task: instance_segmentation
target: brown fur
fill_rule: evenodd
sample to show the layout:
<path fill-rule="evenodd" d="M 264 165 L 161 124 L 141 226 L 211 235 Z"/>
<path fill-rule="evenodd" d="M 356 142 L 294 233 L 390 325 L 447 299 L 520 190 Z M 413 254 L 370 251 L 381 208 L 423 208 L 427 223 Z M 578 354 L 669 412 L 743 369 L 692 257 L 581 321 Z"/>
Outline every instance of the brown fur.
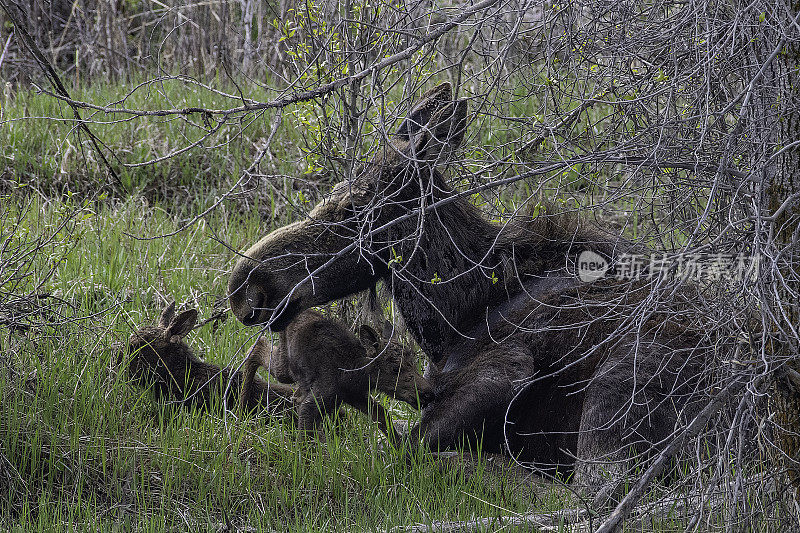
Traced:
<path fill-rule="evenodd" d="M 298 386 L 295 396 L 299 428 L 305 430 L 317 430 L 323 416 L 335 412 L 343 402 L 371 415 L 385 434 L 395 434 L 387 411 L 369 395 L 371 390 L 382 392 L 416 407 L 418 403 L 425 406 L 432 398 L 432 390 L 428 382 L 417 372 L 412 353 L 395 341 L 383 342 L 370 326 L 361 326 L 359 339 L 341 324 L 325 318 L 318 311 L 308 310 L 299 314 L 280 335 L 278 346 L 271 347 L 267 339 L 261 337 L 245 362 L 245 390 L 257 367 L 263 366 L 282 383 L 293 383 Z"/>
<path fill-rule="evenodd" d="M 585 285 L 575 275 L 577 256 L 588 249 L 610 260 L 637 249 L 622 239 L 563 216 L 542 215 L 529 221 L 519 218 L 501 226 L 491 223 L 464 198 L 456 197 L 436 167 L 463 140 L 467 113 L 466 101 L 451 101 L 446 83 L 430 93 L 426 101 L 416 106 L 395 137 L 355 179 L 341 183 L 305 219 L 272 232 L 253 245 L 235 265 L 229 283 L 231 310 L 244 324 L 270 323 L 275 331 L 286 327 L 302 310 L 363 290 L 384 279 L 407 327 L 432 362 L 430 378 L 437 397 L 423 412 L 421 425 L 414 431 L 432 448 L 445 448 L 482 438 L 483 450 L 509 452 L 531 464 L 567 472 L 574 463 L 577 479 L 591 491 L 614 490 L 604 471 L 615 477 L 628 465 L 628 457 L 656 449 L 682 418 L 690 417 L 702 400 L 697 379 L 710 351 L 700 335 L 681 324 L 679 308 L 646 284 L 606 279 Z M 640 312 L 644 301 L 655 301 L 658 312 Z"/>
<path fill-rule="evenodd" d="M 197 318 L 197 311 L 193 309 L 185 311 L 175 317 L 175 304 L 173 303 L 163 310 L 156 326 L 143 327 L 132 335 L 124 352 L 128 357 L 128 372 L 135 382 L 143 388 L 151 388 L 156 397 L 206 409 L 212 406 L 214 398 L 221 398 L 227 390 L 226 402 L 231 406 L 239 405 L 242 373 L 208 363 L 197 357 L 183 339 L 193 328 Z M 291 406 L 292 388 L 285 385 L 266 382 L 257 377 L 252 383 L 252 390 L 246 403 L 247 409 L 260 408 L 275 412 L 287 409 Z"/>

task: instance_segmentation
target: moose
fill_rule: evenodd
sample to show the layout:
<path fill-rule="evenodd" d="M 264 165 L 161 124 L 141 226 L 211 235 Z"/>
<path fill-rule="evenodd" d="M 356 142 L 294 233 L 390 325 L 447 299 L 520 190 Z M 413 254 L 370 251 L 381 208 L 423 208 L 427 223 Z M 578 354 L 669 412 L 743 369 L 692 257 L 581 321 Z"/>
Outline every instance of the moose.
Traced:
<path fill-rule="evenodd" d="M 224 398 L 230 407 L 241 404 L 240 394 L 243 378 L 242 372 L 216 366 L 197 357 L 184 339 L 194 328 L 198 315 L 197 309 L 188 309 L 176 315 L 176 307 L 173 301 L 164 308 L 160 315 L 157 325 L 141 327 L 132 334 L 127 344 L 119 354 L 120 358 L 128 358 L 128 372 L 134 382 L 143 388 L 151 389 L 156 399 L 163 399 L 207 410 L 218 400 Z M 294 389 L 285 385 L 267 382 L 254 375 L 249 381 L 249 388 L 244 407 L 249 410 L 257 407 L 276 414 L 290 411 Z"/>
<path fill-rule="evenodd" d="M 428 404 L 434 395 L 431 386 L 417 371 L 413 353 L 396 340 L 385 341 L 366 323 L 359 328 L 359 339 L 345 327 L 314 310 L 306 310 L 298 315 L 280 334 L 279 345 L 272 347 L 264 336 L 259 339 L 245 361 L 242 402 L 249 402 L 253 377 L 258 366 L 264 366 L 280 383 L 296 385 L 295 399 L 299 430 L 316 431 L 324 415 L 333 414 L 344 402 L 371 416 L 383 432 L 394 440 L 398 439 L 388 413 L 382 405 L 371 398 L 370 391 L 374 389 L 415 406 Z"/>
<path fill-rule="evenodd" d="M 568 476 L 600 506 L 619 495 L 620 481 L 635 457 L 650 454 L 666 441 L 681 421 L 697 411 L 702 400 L 698 380 L 710 350 L 702 336 L 683 324 L 680 313 L 666 311 L 634 312 L 656 297 L 647 280 L 620 280 L 607 276 L 585 283 L 574 270 L 580 253 L 588 250 L 613 264 L 620 255 L 636 249 L 624 239 L 564 214 L 546 212 L 494 224 L 448 184 L 440 169 L 465 138 L 468 101 L 454 98 L 447 82 L 427 92 L 356 176 L 339 184 L 303 219 L 271 232 L 241 254 L 229 277 L 229 304 L 236 317 L 246 325 L 264 324 L 279 332 L 305 309 L 358 293 L 383 282 L 411 335 L 429 358 L 428 377 L 436 395 L 409 436 L 434 450 L 481 443 L 484 451 L 505 452 L 534 467 Z"/>

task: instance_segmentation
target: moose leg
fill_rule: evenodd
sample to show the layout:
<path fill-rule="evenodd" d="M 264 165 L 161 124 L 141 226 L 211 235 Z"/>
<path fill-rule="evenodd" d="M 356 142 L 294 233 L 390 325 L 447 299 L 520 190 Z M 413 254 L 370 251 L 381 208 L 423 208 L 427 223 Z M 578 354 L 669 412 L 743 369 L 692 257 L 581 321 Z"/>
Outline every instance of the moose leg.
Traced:
<path fill-rule="evenodd" d="M 370 396 L 368 398 L 352 403 L 353 406 L 371 417 L 372 421 L 378 425 L 382 432 L 394 442 L 398 442 L 399 437 L 395 430 L 389 414 L 384 407 Z"/>
<path fill-rule="evenodd" d="M 502 382 L 486 379 L 476 379 L 470 383 L 457 388 L 445 397 L 437 400 L 424 409 L 421 423 L 410 432 L 411 439 L 421 439 L 425 446 L 434 451 L 444 450 L 462 443 L 474 445 L 481 441 L 483 450 L 489 452 L 502 452 L 504 440 L 503 424 L 505 419 L 506 409 L 511 400 L 512 381 Z"/>
<path fill-rule="evenodd" d="M 696 402 L 688 403 L 698 370 L 688 363 L 686 354 L 659 344 L 654 340 L 641 339 L 637 345 L 622 346 L 597 369 L 587 390 L 579 430 L 575 471 L 575 482 L 594 502 L 595 506 L 602 507 L 619 498 L 626 476 L 634 465 L 634 459 L 641 460 L 656 452 L 669 438 L 679 421 L 679 412 L 689 417 L 697 407 Z"/>
<path fill-rule="evenodd" d="M 593 384 L 588 391 L 579 429 L 574 481 L 575 485 L 592 501 L 595 507 L 604 507 L 613 500 L 619 497 L 619 491 L 624 481 L 626 446 L 623 442 L 622 430 L 624 413 L 624 402 L 609 396 L 616 396 L 619 391 L 605 391 Z"/>
<path fill-rule="evenodd" d="M 446 363 L 441 371 L 434 371 L 430 378 L 436 397 L 435 401 L 423 409 L 421 423 L 409 434 L 412 439 L 421 438 L 426 447 L 434 451 L 448 449 L 463 443 L 474 447 L 480 441 L 484 452 L 502 453 L 507 450 L 506 429 L 510 427 L 509 436 L 519 429 L 517 425 L 507 426 L 509 407 L 521 383 L 530 378 L 535 372 L 531 367 L 531 355 L 528 347 L 506 344 L 501 346 L 492 344 L 471 356 L 467 365 L 449 370 Z"/>
<path fill-rule="evenodd" d="M 313 388 L 300 400 L 297 408 L 298 422 L 298 429 L 307 432 L 313 432 L 320 440 L 324 440 L 324 436 L 320 431 L 320 426 L 324 416 L 328 413 L 334 412 L 338 405 L 338 402 L 335 395 L 321 393 Z"/>

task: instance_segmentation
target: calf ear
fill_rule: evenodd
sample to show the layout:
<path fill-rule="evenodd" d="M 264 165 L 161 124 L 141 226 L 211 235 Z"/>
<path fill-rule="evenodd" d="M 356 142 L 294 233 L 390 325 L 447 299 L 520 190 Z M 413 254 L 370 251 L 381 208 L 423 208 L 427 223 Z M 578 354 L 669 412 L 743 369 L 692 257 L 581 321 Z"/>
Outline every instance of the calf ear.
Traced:
<path fill-rule="evenodd" d="M 160 318 L 159 316 L 158 326 L 166 329 L 175 316 L 175 303 L 173 300 L 161 313 Z"/>
<path fill-rule="evenodd" d="M 377 353 L 381 351 L 381 340 L 376 331 L 368 325 L 364 324 L 359 327 L 359 337 L 362 344 L 369 349 L 374 349 Z"/>
<path fill-rule="evenodd" d="M 391 339 L 394 332 L 395 332 L 395 328 L 391 321 L 385 320 L 382 327 L 382 338 L 386 340 Z"/>
<path fill-rule="evenodd" d="M 433 114 L 428 124 L 416 134 L 409 146 L 410 151 L 408 155 L 411 159 L 436 164 L 447 160 L 450 156 L 463 142 L 465 131 L 468 105 L 466 100 L 461 100 L 454 102 L 450 102 Z"/>
<path fill-rule="evenodd" d="M 197 320 L 198 314 L 197 309 L 191 309 L 181 313 L 171 321 L 167 329 L 166 336 L 170 342 L 177 342 L 192 330 Z"/>
<path fill-rule="evenodd" d="M 445 82 L 424 93 L 420 99 L 413 107 L 406 118 L 395 133 L 396 136 L 404 140 L 409 140 L 415 135 L 428 123 L 435 112 L 452 100 L 452 90 L 450 82 Z"/>

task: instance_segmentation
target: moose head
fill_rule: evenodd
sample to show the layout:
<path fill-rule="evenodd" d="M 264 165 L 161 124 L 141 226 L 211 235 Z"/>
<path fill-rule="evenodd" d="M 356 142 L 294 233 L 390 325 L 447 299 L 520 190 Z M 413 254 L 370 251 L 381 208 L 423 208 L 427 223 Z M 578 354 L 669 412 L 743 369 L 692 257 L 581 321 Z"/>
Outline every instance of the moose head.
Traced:
<path fill-rule="evenodd" d="M 444 83 L 427 92 L 392 136 L 385 141 L 374 158 L 352 179 L 339 183 L 304 219 L 273 231 L 241 254 L 233 269 L 229 282 L 229 298 L 232 311 L 246 325 L 269 324 L 273 330 L 280 331 L 300 312 L 313 306 L 326 303 L 363 290 L 388 277 L 392 246 L 400 239 L 413 239 L 413 231 L 398 230 L 397 221 L 410 211 L 420 207 L 420 198 L 427 193 L 440 194 L 442 178 L 434 168 L 445 160 L 463 141 L 467 112 L 466 100 L 452 101 L 450 83 Z"/>

